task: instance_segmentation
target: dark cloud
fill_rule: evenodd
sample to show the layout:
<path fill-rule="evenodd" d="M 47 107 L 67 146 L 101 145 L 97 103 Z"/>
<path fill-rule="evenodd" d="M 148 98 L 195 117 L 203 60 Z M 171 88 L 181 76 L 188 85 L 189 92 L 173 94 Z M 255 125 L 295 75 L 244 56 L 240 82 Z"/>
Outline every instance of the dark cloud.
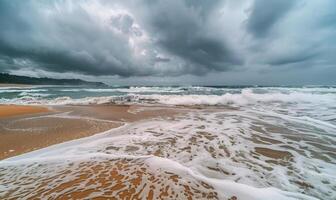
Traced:
<path fill-rule="evenodd" d="M 179 1 L 161 1 L 155 2 L 147 1 L 148 6 L 140 9 L 149 13 L 153 9 L 152 14 L 146 18 L 140 18 L 148 30 L 142 30 L 141 25 L 137 24 L 131 11 L 126 12 L 121 9 L 115 9 L 113 13 L 108 9 L 101 11 L 106 13 L 109 23 L 99 18 L 99 13 L 94 13 L 73 1 L 54 1 L 50 4 L 27 0 L 25 4 L 15 1 L 2 1 L 2 9 L 6 11 L 1 14 L 1 24 L 3 28 L 0 34 L 0 54 L 16 59 L 28 59 L 42 69 L 58 72 L 75 72 L 93 75 L 143 76 L 148 75 L 179 75 L 183 73 L 197 74 L 212 70 L 226 70 L 233 64 L 237 64 L 241 62 L 223 39 L 209 36 L 204 28 L 204 20 L 214 7 L 209 4 L 202 4 L 190 1 L 185 2 Z M 172 68 L 166 64 L 173 60 L 168 56 L 175 57 L 178 61 L 170 62 L 181 67 Z M 111 6 L 112 11 L 115 5 L 109 3 L 105 6 Z M 168 55 L 161 56 L 160 50 Z"/>
<path fill-rule="evenodd" d="M 168 58 L 166 58 L 158 56 L 156 57 L 155 58 L 155 62 L 168 62 L 171 60 Z"/>
<path fill-rule="evenodd" d="M 248 19 L 247 23 L 247 27 L 250 32 L 255 36 L 257 37 L 261 37 L 265 36 L 272 27 L 275 24 L 291 9 L 296 2 L 296 0 L 255 0 L 255 1 L 251 9 L 251 13 Z"/>
<path fill-rule="evenodd" d="M 35 71 L 101 76 L 116 75 L 122 77 L 179 76 L 188 74 L 202 76 L 208 73 L 227 72 L 239 72 L 244 78 L 252 71 L 266 70 L 271 71 L 282 67 L 308 70 L 321 65 L 330 67 L 335 66 L 336 61 L 333 53 L 336 49 L 335 28 L 336 15 L 333 8 L 335 4 L 333 0 L 314 1 L 300 0 L 216 0 L 212 1 L 192 0 L 173 0 L 111 1 L 103 0 L 91 1 L 77 0 L 26 1 L 14 0 L 1 0 L 0 5 L 0 71 L 14 71 L 31 69 Z"/>
<path fill-rule="evenodd" d="M 229 68 L 233 65 L 237 65 L 242 63 L 242 59 L 238 57 L 228 44 L 222 38 L 214 36 L 208 31 L 217 31 L 204 28 L 206 26 L 205 22 L 207 17 L 205 14 L 199 15 L 199 13 L 204 13 L 204 10 L 195 10 L 196 7 L 183 5 L 175 5 L 181 3 L 173 3 L 173 1 L 166 1 L 165 4 L 161 3 L 149 8 L 155 11 L 149 21 L 157 43 L 172 54 L 180 57 L 194 65 L 209 68 L 209 70 L 225 70 Z M 208 10 L 209 13 L 212 13 Z"/>
<path fill-rule="evenodd" d="M 335 2 L 327 0 L 316 2 L 301 0 L 285 0 L 281 1 L 273 0 L 268 1 L 264 0 L 256 0 L 249 11 L 246 27 L 248 34 L 252 35 L 253 39 L 250 51 L 254 52 L 257 60 L 253 61 L 258 63 L 267 65 L 275 69 L 286 65 L 286 70 L 289 65 L 294 69 L 297 68 L 304 69 L 309 71 L 316 67 L 321 67 L 327 65 L 335 65 L 335 60 L 330 56 L 330 52 L 335 50 L 336 45 L 336 41 L 332 35 L 334 31 L 336 16 L 331 8 L 335 6 Z"/>
<path fill-rule="evenodd" d="M 128 14 L 120 14 L 110 17 L 112 23 L 106 23 L 88 11 L 89 10 L 77 5 L 67 5 L 60 1 L 55 2 L 55 4 L 48 4 L 35 1 L 30 1 L 28 6 L 19 3 L 19 1 L 2 1 L 0 7 L 7 11 L 1 13 L 0 20 L 2 28 L 0 31 L 0 52 L 2 56 L 16 60 L 29 60 L 37 67 L 47 70 L 58 72 L 75 72 L 93 75 L 104 75 L 108 74 L 112 75 L 129 76 L 159 74 L 160 70 L 155 71 L 144 69 L 152 63 L 149 62 L 155 58 L 155 54 L 151 55 L 153 58 L 144 56 L 138 61 L 129 40 L 135 40 L 141 36 L 141 31 L 133 24 L 133 20 Z M 138 48 L 142 48 L 143 44 L 139 44 Z M 12 6 L 18 3 L 18 6 Z"/>
<path fill-rule="evenodd" d="M 306 55 L 304 54 L 299 56 L 291 55 L 293 56 L 288 56 L 281 58 L 277 58 L 268 63 L 270 64 L 273 65 L 281 65 L 294 64 L 306 61 L 313 58 L 315 55 L 308 54 Z"/>

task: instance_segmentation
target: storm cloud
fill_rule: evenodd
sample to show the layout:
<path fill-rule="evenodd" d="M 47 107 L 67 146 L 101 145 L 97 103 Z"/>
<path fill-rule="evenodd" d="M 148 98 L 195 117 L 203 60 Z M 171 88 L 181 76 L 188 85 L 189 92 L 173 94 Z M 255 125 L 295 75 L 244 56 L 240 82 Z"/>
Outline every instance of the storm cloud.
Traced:
<path fill-rule="evenodd" d="M 76 0 L 53 0 L 49 1 L 31 0 L 24 1 L 14 0 L 2 0 L 0 4 L 0 71 L 11 72 L 29 70 L 40 70 L 52 73 L 67 73 L 93 76 L 146 77 L 172 77 L 188 75 L 202 76 L 209 73 L 217 73 L 238 72 L 245 76 L 252 71 L 276 71 L 280 68 L 287 70 L 298 69 L 315 71 L 315 68 L 320 67 L 334 72 L 336 61 L 334 54 L 336 50 L 336 16 L 333 9 L 336 5 L 333 0 L 310 1 L 306 0 L 249 0 L 245 1 L 229 0 L 200 1 L 184 0 L 146 0 L 138 1 Z"/>
<path fill-rule="evenodd" d="M 272 27 L 286 15 L 295 4 L 297 0 L 255 0 L 255 1 L 251 9 L 251 13 L 248 20 L 248 26 L 247 24 L 248 31 L 252 33 L 253 35 L 257 37 L 261 37 L 265 36 Z"/>

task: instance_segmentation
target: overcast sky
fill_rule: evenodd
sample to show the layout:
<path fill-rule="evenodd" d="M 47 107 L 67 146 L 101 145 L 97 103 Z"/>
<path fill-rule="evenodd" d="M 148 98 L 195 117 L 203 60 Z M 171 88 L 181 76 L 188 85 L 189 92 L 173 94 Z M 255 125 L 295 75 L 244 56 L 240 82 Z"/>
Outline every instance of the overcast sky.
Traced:
<path fill-rule="evenodd" d="M 19 75 L 78 78 L 102 81 L 114 84 L 292 84 L 336 84 L 336 0 L 213 0 L 209 1 L 197 0 L 91 0 L 52 0 L 48 1 L 36 0 L 0 0 L 0 71 Z"/>

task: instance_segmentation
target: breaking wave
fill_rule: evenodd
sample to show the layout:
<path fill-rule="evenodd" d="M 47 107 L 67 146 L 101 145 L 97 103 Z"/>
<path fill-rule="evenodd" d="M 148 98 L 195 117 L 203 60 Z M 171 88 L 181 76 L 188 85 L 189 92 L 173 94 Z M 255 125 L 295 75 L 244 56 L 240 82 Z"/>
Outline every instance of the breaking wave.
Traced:
<path fill-rule="evenodd" d="M 171 95 L 153 94 L 145 95 L 147 94 L 135 94 L 131 93 L 126 95 L 108 96 L 89 97 L 81 98 L 73 98 L 66 96 L 59 97 L 50 99 L 46 98 L 40 98 L 43 97 L 48 96 L 48 94 L 32 93 L 26 93 L 28 92 L 21 93 L 21 97 L 9 99 L 5 98 L 0 99 L 0 103 L 31 104 L 60 105 L 65 105 L 69 104 L 76 105 L 101 104 L 112 103 L 140 103 L 153 104 L 178 105 L 235 105 L 239 106 L 246 105 L 251 105 L 263 102 L 303 103 L 334 104 L 336 103 L 336 95 L 331 93 L 319 94 L 299 92 L 282 93 L 280 92 L 257 93 L 250 89 L 244 89 L 239 93 L 227 93 L 220 95 L 207 95 L 183 94 L 179 95 L 175 94 Z"/>

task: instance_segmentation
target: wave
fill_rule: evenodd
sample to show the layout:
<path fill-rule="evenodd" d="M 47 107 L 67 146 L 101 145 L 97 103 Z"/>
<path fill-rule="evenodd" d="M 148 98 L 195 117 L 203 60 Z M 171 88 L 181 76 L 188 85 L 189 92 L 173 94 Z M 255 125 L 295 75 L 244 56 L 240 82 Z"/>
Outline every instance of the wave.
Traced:
<path fill-rule="evenodd" d="M 182 94 L 180 95 L 176 94 L 172 95 L 154 94 L 132 94 L 132 93 L 124 95 L 114 96 L 86 97 L 77 99 L 65 96 L 52 99 L 42 98 L 45 95 L 30 95 L 22 96 L 17 98 L 9 99 L 4 98 L 0 99 L 0 103 L 30 104 L 62 105 L 73 104 L 85 105 L 92 104 L 121 103 L 138 103 L 153 104 L 176 105 L 235 105 L 239 106 L 256 104 L 260 103 L 271 102 L 298 103 L 306 103 L 335 105 L 336 101 L 336 96 L 330 93 L 324 94 L 318 94 L 298 92 L 284 93 L 277 92 L 261 93 L 256 93 L 249 89 L 244 89 L 239 93 L 226 93 L 222 95 L 194 95 Z"/>
<path fill-rule="evenodd" d="M 63 89 L 59 91 L 66 92 L 109 92 L 113 92 L 132 93 L 153 93 L 172 92 L 183 92 L 184 90 L 180 87 L 131 87 L 127 88 L 83 88 L 67 89 Z"/>
<path fill-rule="evenodd" d="M 133 87 L 129 87 L 107 88 L 78 88 L 62 89 L 59 91 L 66 92 L 98 92 L 96 93 L 103 92 L 112 92 L 131 93 L 135 93 L 139 94 L 144 93 L 179 93 L 177 94 L 184 93 L 199 93 L 224 92 L 237 91 L 237 92 L 242 88 L 216 88 L 214 87 L 196 86 L 189 87 L 185 86 L 178 86 L 180 87 L 174 86 L 168 86 L 164 87 L 162 86 L 158 87 L 150 86 L 152 87 L 146 86 L 131 86 Z"/>
<path fill-rule="evenodd" d="M 26 92 L 22 92 L 17 96 L 26 97 L 24 96 L 28 97 L 26 96 L 37 97 L 46 97 L 50 96 L 50 94 L 44 93 L 36 93 Z"/>
<path fill-rule="evenodd" d="M 0 93 L 13 93 L 28 92 L 45 92 L 49 90 L 44 89 L 0 89 Z"/>

